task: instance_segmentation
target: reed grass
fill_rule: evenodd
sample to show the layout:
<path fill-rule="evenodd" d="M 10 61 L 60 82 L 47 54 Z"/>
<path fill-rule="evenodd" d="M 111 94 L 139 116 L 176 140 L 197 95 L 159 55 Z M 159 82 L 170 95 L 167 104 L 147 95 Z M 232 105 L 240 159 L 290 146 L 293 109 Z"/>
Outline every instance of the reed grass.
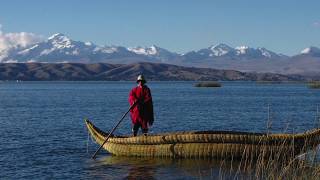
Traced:
<path fill-rule="evenodd" d="M 222 171 L 222 166 L 220 166 L 219 179 L 230 179 L 230 177 L 233 179 L 296 179 L 320 180 L 320 162 L 317 162 L 317 150 L 320 146 L 318 144 L 320 140 L 320 137 L 310 137 L 301 144 L 293 138 L 292 140 L 280 142 L 276 144 L 277 148 L 270 151 L 269 145 L 262 143 L 260 144 L 261 148 L 258 152 L 250 151 L 249 147 L 245 149 L 239 162 L 234 163 L 233 158 L 230 162 L 230 170 Z M 272 119 L 270 115 L 270 105 L 268 105 L 267 134 L 268 136 L 272 123 Z M 315 122 L 319 121 L 318 111 L 319 111 L 317 106 L 317 112 Z M 233 167 L 236 167 L 236 172 L 233 172 Z M 226 163 L 224 159 L 222 163 Z"/>
<path fill-rule="evenodd" d="M 313 82 L 310 82 L 306 85 L 310 88 L 315 89 L 320 89 L 320 81 L 311 81 Z"/>
<path fill-rule="evenodd" d="M 236 179 L 297 179 L 320 180 L 320 162 L 317 162 L 317 147 L 319 142 L 313 142 L 315 141 L 319 141 L 320 138 L 309 137 L 310 139 L 305 140 L 303 144 L 300 144 L 293 139 L 289 141 L 291 142 L 285 141 L 274 144 L 271 145 L 277 147 L 276 149 L 270 148 L 270 144 L 264 144 L 264 141 L 259 144 L 262 147 L 256 151 L 252 151 L 248 145 L 243 152 L 241 159 L 237 161 L 229 160 L 230 166 L 229 164 L 230 169 L 222 171 L 223 166 L 220 166 L 219 179 Z M 272 121 L 269 116 L 270 110 L 268 105 L 268 116 L 267 129 L 268 135 Z M 227 159 L 223 159 L 221 164 L 225 164 Z"/>
<path fill-rule="evenodd" d="M 275 81 L 269 80 L 271 81 L 267 81 L 257 80 L 259 81 L 254 81 L 258 84 L 303 84 L 306 82 L 304 81 L 281 81 L 277 80 Z"/>
<path fill-rule="evenodd" d="M 233 160 L 229 160 L 230 164 L 230 170 L 222 169 L 227 160 L 222 160 L 220 169 L 219 174 L 219 179 L 224 179 L 232 177 L 232 179 L 306 179 L 315 180 L 320 178 L 320 165 L 311 163 L 312 161 L 305 156 L 301 158 L 301 157 L 295 155 L 293 151 L 288 151 L 288 147 L 287 149 L 284 142 L 283 145 L 280 145 L 278 150 L 275 151 L 270 154 L 267 146 L 261 149 L 257 156 L 257 152 L 250 152 L 249 148 L 243 152 L 243 156 L 239 162 L 233 163 Z M 316 158 L 315 154 L 314 156 L 310 158 Z M 294 144 L 292 148 L 294 151 Z"/>
<path fill-rule="evenodd" d="M 205 82 L 200 82 L 195 84 L 194 86 L 197 87 L 221 87 L 222 86 L 221 83 L 214 81 L 207 81 Z"/>

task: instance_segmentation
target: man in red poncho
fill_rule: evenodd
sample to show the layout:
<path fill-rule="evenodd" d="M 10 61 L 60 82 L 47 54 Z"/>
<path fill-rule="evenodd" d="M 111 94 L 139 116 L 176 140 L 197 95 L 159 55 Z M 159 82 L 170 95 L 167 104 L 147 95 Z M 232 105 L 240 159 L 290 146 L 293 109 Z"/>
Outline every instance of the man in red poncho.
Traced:
<path fill-rule="evenodd" d="M 137 106 L 136 104 L 130 111 L 131 119 L 132 119 L 133 129 L 132 127 L 133 135 L 136 136 L 137 135 L 139 128 L 141 128 L 144 135 L 147 135 L 149 126 L 152 126 L 154 119 L 152 98 L 150 89 L 145 85 L 146 81 L 143 75 L 139 75 L 137 79 L 137 81 L 138 85 L 131 90 L 129 96 L 129 102 L 131 106 L 136 102 L 137 102 Z"/>

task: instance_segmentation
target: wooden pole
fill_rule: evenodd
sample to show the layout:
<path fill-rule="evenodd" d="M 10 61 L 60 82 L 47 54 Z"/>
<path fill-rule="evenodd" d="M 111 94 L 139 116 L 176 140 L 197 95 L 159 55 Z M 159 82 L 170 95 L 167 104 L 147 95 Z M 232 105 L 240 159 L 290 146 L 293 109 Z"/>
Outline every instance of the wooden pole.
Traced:
<path fill-rule="evenodd" d="M 133 103 L 135 104 L 132 104 L 128 110 L 122 117 L 118 122 L 113 128 L 108 135 L 105 140 L 93 155 L 92 158 L 93 159 L 95 159 L 96 155 L 108 140 L 112 134 L 120 124 L 125 117 L 129 112 L 137 103 L 137 102 L 137 101 Z"/>

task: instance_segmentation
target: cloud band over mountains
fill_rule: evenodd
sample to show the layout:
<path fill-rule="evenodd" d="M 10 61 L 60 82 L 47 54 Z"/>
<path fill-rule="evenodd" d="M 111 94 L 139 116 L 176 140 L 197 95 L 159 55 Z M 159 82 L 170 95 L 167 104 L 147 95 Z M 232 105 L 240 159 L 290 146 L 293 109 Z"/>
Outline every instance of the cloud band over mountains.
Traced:
<path fill-rule="evenodd" d="M 24 32 L 18 32 L 6 33 L 2 31 L 2 26 L 0 23 L 0 52 L 4 52 L 12 48 L 19 47 L 25 47 L 29 45 L 34 44 L 43 40 L 44 40 L 44 38 L 43 36 L 32 33 Z"/>

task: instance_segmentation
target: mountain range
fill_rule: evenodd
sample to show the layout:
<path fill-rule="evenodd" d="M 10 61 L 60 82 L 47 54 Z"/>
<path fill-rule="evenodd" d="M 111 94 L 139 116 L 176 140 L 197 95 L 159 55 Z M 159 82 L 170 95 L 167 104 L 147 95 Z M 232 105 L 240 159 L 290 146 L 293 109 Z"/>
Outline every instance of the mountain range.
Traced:
<path fill-rule="evenodd" d="M 179 80 L 184 81 L 206 81 L 215 80 L 233 81 L 237 80 L 246 81 L 294 81 L 311 80 L 299 75 L 286 75 L 267 73 L 257 73 L 243 72 L 231 70 L 220 70 L 209 68 L 204 68 L 186 67 L 161 63 L 153 63 L 139 62 L 141 63 L 123 64 L 93 63 L 89 64 L 81 63 L 0 63 L 0 82 L 9 80 L 36 81 L 71 81 L 69 80 L 76 81 L 80 80 L 82 81 L 93 80 L 97 81 L 101 80 L 114 81 L 118 81 L 123 80 L 128 81 L 134 81 L 139 74 L 142 73 L 146 76 L 148 81 L 160 80 L 175 81 Z"/>
<path fill-rule="evenodd" d="M 220 44 L 182 54 L 176 53 L 154 45 L 150 47 L 136 47 L 108 46 L 99 46 L 90 42 L 75 41 L 63 34 L 58 33 L 53 35 L 46 40 L 26 47 L 14 47 L 0 52 L 0 62 L 4 63 L 17 62 L 32 62 L 55 63 L 106 63 L 127 64 L 141 62 L 165 63 L 190 67 L 212 68 L 219 69 L 229 69 L 250 72 L 274 73 L 287 74 L 298 74 L 310 76 L 318 76 L 320 67 L 320 49 L 316 47 L 310 47 L 303 50 L 295 56 L 288 56 L 271 51 L 265 48 L 254 48 L 246 46 L 231 47 L 226 44 Z"/>

